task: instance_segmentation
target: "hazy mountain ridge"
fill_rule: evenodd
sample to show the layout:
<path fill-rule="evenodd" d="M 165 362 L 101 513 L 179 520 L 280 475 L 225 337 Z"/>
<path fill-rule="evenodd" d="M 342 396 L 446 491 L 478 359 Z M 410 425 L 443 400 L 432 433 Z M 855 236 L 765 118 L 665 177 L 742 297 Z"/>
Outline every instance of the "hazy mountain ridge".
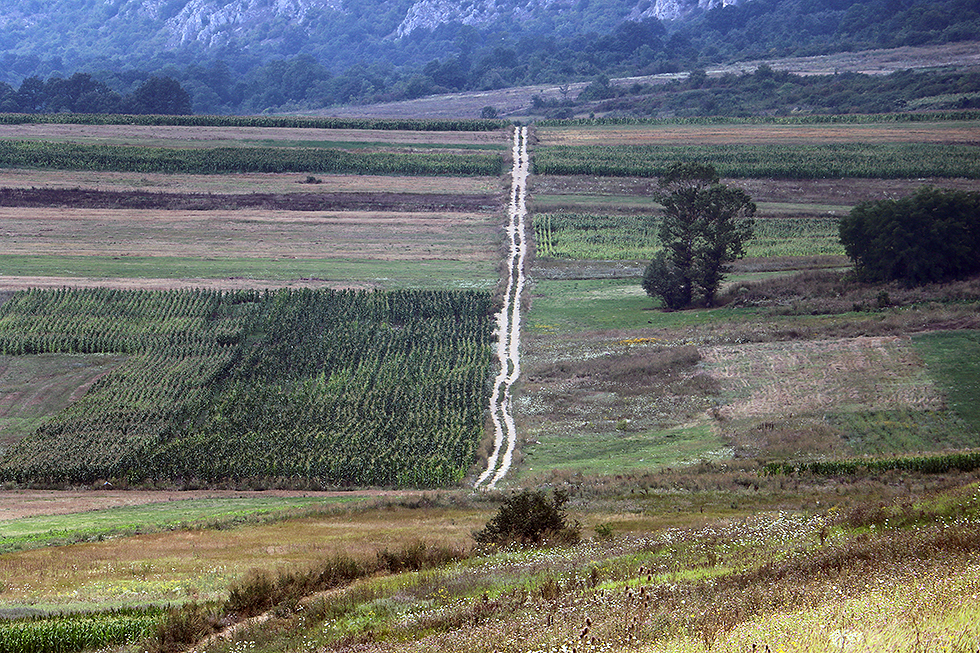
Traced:
<path fill-rule="evenodd" d="M 357 12 L 377 19 L 366 36 L 400 39 L 421 30 L 432 30 L 444 25 L 457 24 L 504 31 L 521 31 L 529 21 L 545 29 L 557 24 L 566 35 L 610 28 L 623 21 L 648 19 L 677 20 L 697 15 L 715 6 L 734 4 L 743 0 L 605 0 L 590 4 L 571 0 L 470 0 L 458 3 L 451 0 L 374 0 L 354 2 L 350 0 L 107 0 L 98 4 L 81 0 L 59 0 L 45 5 L 29 0 L 0 0 L 0 50 L 30 50 L 32 41 L 42 40 L 84 54 L 115 34 L 131 34 L 138 49 L 150 44 L 174 49 L 191 44 L 208 50 L 235 44 L 262 42 L 277 38 L 284 29 L 302 32 L 311 36 L 324 28 L 323 21 Z M 121 45 L 112 53 L 124 56 L 134 54 Z M 385 24 L 395 19 L 393 30 Z"/>
<path fill-rule="evenodd" d="M 446 93 L 682 72 L 722 63 L 979 40 L 980 9 L 970 0 L 567 0 L 181 0 L 0 0 L 0 103 L 12 111 L 31 106 L 29 92 L 14 93 L 26 79 L 67 79 L 75 73 L 89 73 L 120 95 L 131 94 L 152 75 L 172 77 L 190 93 L 195 113 L 224 113 L 313 110 L 352 103 L 390 102 Z M 612 91 L 599 84 L 597 99 L 612 100 Z"/>
<path fill-rule="evenodd" d="M 418 0 L 408 11 L 405 18 L 399 25 L 394 35 L 399 38 L 406 36 L 419 29 L 433 29 L 441 25 L 457 22 L 461 24 L 482 27 L 498 22 L 522 21 L 528 19 L 537 12 L 566 8 L 572 4 L 572 0 L 531 0 L 525 3 L 499 3 L 495 0 L 478 0 L 462 3 L 449 0 Z"/>

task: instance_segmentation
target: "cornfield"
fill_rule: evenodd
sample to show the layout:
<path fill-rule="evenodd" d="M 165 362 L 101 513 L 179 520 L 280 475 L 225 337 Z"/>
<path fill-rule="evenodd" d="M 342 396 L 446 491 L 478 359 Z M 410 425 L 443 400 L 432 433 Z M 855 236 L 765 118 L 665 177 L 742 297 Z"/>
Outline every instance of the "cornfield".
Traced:
<path fill-rule="evenodd" d="M 769 463 L 763 467 L 763 473 L 769 475 L 810 473 L 816 475 L 846 475 L 878 473 L 894 470 L 922 473 L 947 473 L 955 471 L 970 472 L 980 468 L 980 451 L 961 452 L 931 455 L 901 456 L 882 458 L 867 458 L 803 462 Z"/>
<path fill-rule="evenodd" d="M 492 131 L 504 128 L 508 124 L 501 120 L 469 119 L 397 119 L 286 117 L 259 116 L 169 115 L 66 114 L 6 114 L 0 114 L 0 124 L 62 124 L 117 125 L 253 127 L 303 128 L 324 129 L 353 129 L 419 131 Z"/>
<path fill-rule="evenodd" d="M 50 419 L 0 460 L 0 479 L 20 481 L 90 483 L 98 479 L 254 482 L 275 479 L 296 485 L 321 487 L 350 485 L 435 486 L 458 483 L 474 462 L 488 400 L 492 337 L 490 295 L 484 292 L 418 291 L 379 292 L 312 290 L 264 292 L 65 290 L 20 292 L 0 308 L 0 353 L 11 355 L 115 352 L 129 355 L 124 365 L 97 381 L 84 397 Z"/>
<path fill-rule="evenodd" d="M 569 213 L 548 213 L 534 215 L 534 230 L 537 255 L 544 258 L 590 260 L 649 260 L 662 248 L 658 236 L 659 216 L 625 215 L 616 216 Z M 839 243 L 837 218 L 800 217 L 755 219 L 754 238 L 746 244 L 746 257 L 844 255 L 843 247 Z"/>
<path fill-rule="evenodd" d="M 0 622 L 0 653 L 65 653 L 134 643 L 153 635 L 161 616 L 152 611 L 118 612 L 74 615 Z"/>
<path fill-rule="evenodd" d="M 0 168 L 50 168 L 54 169 L 201 174 L 246 173 L 321 173 L 491 176 L 500 175 L 502 168 L 502 157 L 498 154 L 462 152 L 394 152 L 379 151 L 357 152 L 334 148 L 161 148 L 114 145 L 89 145 L 35 141 L 0 141 Z"/>
<path fill-rule="evenodd" d="M 711 163 L 723 178 L 782 178 L 805 179 L 842 178 L 898 178 L 949 177 L 980 178 L 980 151 L 976 146 L 927 143 L 831 143 L 804 145 L 766 144 L 760 145 L 723 144 L 713 145 L 683 145 L 557 146 L 538 148 L 533 169 L 537 174 L 639 177 L 658 177 L 675 161 Z"/>

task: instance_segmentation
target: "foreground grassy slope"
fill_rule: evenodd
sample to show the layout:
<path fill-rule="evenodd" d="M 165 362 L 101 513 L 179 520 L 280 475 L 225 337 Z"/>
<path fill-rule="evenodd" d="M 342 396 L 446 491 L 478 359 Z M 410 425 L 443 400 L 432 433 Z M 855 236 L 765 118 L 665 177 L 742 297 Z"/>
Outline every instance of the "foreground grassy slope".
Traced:
<path fill-rule="evenodd" d="M 179 602 L 197 633 L 195 650 L 219 653 L 230 651 L 406 651 L 669 650 L 772 650 L 823 651 L 849 641 L 859 650 L 975 650 L 980 634 L 976 629 L 977 547 L 980 494 L 975 473 L 877 475 L 848 478 L 810 475 L 761 476 L 752 464 L 723 465 L 704 463 L 693 468 L 635 476 L 580 478 L 565 486 L 573 492 L 570 517 L 582 521 L 586 538 L 580 545 L 473 551 L 470 534 L 491 515 L 494 497 L 455 492 L 350 509 L 318 508 L 293 518 L 158 533 L 63 547 L 5 554 L 3 598 L 8 609 L 23 612 L 82 605 L 85 600 L 119 605 Z M 240 627 L 223 639 L 200 641 L 217 623 L 240 620 L 248 614 L 263 614 L 263 622 Z M 111 648 L 116 651 L 159 650 L 156 635 L 136 644 Z M 152 522 L 160 510 L 150 506 L 142 518 Z M 342 571 L 348 581 L 330 581 Z M 177 635 L 173 620 L 165 632 Z"/>
<path fill-rule="evenodd" d="M 516 550 L 472 559 L 436 570 L 359 583 L 342 592 L 301 602 L 301 609 L 236 635 L 234 643 L 209 645 L 208 651 L 239 650 L 243 646 L 259 651 L 344 650 L 352 646 L 364 651 L 522 651 L 574 650 L 595 651 L 740 651 L 769 648 L 774 651 L 879 650 L 908 651 L 930 649 L 970 651 L 980 639 L 975 604 L 969 598 L 980 586 L 975 555 L 977 495 L 975 485 L 872 516 L 857 507 L 814 516 L 783 513 L 705 521 L 701 527 L 659 530 L 655 535 L 626 535 L 553 550 Z"/>

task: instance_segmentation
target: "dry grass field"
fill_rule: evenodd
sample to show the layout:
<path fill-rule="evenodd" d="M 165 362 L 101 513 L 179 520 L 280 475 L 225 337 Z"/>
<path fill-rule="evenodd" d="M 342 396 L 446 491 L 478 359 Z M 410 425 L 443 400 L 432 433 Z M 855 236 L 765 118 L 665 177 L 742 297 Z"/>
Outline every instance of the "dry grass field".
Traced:
<path fill-rule="evenodd" d="M 442 546 L 464 546 L 486 515 L 485 511 L 416 510 L 393 505 L 389 508 L 344 510 L 330 507 L 330 498 L 353 499 L 352 493 L 317 493 L 309 496 L 323 500 L 318 515 L 247 523 L 234 528 L 173 530 L 72 545 L 36 549 L 0 555 L 0 575 L 3 579 L 2 603 L 7 607 L 32 606 L 44 609 L 71 609 L 224 598 L 230 582 L 254 568 L 307 566 L 335 554 L 343 553 L 366 560 L 385 548 L 397 549 L 417 541 L 422 531 L 427 542 Z M 160 502 L 177 517 L 182 503 L 212 499 L 218 506 L 223 498 L 248 496 L 240 492 L 224 493 L 210 491 L 189 493 L 131 492 L 124 494 L 68 495 L 81 501 L 70 506 L 80 519 L 84 509 L 104 509 L 120 505 L 139 505 L 148 510 Z M 39 497 L 41 501 L 54 501 L 64 508 L 64 497 Z M 0 504 L 17 503 L 18 497 L 0 496 Z M 274 496 L 288 496 L 280 491 Z"/>
<path fill-rule="evenodd" d="M 535 131 L 541 146 L 570 145 L 612 145 L 759 144 L 874 143 L 913 143 L 980 144 L 980 128 L 972 121 L 931 123 L 825 124 L 795 125 L 776 124 L 713 125 L 693 125 L 677 124 L 655 125 L 598 126 L 579 129 L 564 127 L 541 127 Z"/>
<path fill-rule="evenodd" d="M 144 256 L 196 258 L 317 259 L 443 260 L 488 261 L 496 259 L 496 252 L 488 244 L 494 242 L 496 225 L 490 214 L 334 211 L 328 213 L 254 209 L 227 211 L 190 211 L 51 208 L 0 208 L 0 223 L 5 231 L 5 255 L 121 257 Z"/>
<path fill-rule="evenodd" d="M 705 348 L 705 372 L 720 383 L 722 395 L 729 400 L 717 411 L 718 417 L 725 420 L 751 418 L 771 421 L 795 415 L 808 414 L 831 407 L 838 410 L 865 411 L 906 409 L 937 410 L 944 408 L 941 394 L 927 374 L 924 364 L 906 339 L 892 336 L 752 344 Z"/>

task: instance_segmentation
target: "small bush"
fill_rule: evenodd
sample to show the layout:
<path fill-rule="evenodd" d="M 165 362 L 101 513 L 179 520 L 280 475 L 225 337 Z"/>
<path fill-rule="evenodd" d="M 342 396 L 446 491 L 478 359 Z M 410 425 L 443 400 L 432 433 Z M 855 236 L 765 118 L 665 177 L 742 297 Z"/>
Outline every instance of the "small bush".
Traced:
<path fill-rule="evenodd" d="M 547 539 L 554 539 L 564 543 L 571 543 L 579 540 L 581 533 L 581 527 L 578 523 L 568 524 L 564 508 L 568 498 L 567 492 L 555 490 L 550 497 L 543 491 L 524 490 L 507 499 L 492 519 L 486 524 L 484 529 L 474 534 L 476 541 L 481 544 L 505 544 L 511 542 L 517 542 L 525 544 L 538 544 Z"/>
<path fill-rule="evenodd" d="M 398 573 L 404 571 L 415 571 L 427 568 L 439 567 L 466 557 L 466 553 L 444 546 L 430 546 L 421 541 L 394 552 L 385 549 L 377 553 L 377 562 L 379 570 L 391 573 Z"/>
<path fill-rule="evenodd" d="M 276 601 L 278 595 L 276 584 L 267 571 L 252 570 L 243 578 L 231 586 L 226 604 L 226 608 L 229 612 L 250 615 L 258 614 L 272 607 Z"/>
<path fill-rule="evenodd" d="M 152 650 L 159 653 L 168 653 L 185 650 L 216 630 L 218 623 L 216 615 L 208 607 L 195 603 L 169 608 L 157 628 L 156 639 L 153 643 Z"/>

